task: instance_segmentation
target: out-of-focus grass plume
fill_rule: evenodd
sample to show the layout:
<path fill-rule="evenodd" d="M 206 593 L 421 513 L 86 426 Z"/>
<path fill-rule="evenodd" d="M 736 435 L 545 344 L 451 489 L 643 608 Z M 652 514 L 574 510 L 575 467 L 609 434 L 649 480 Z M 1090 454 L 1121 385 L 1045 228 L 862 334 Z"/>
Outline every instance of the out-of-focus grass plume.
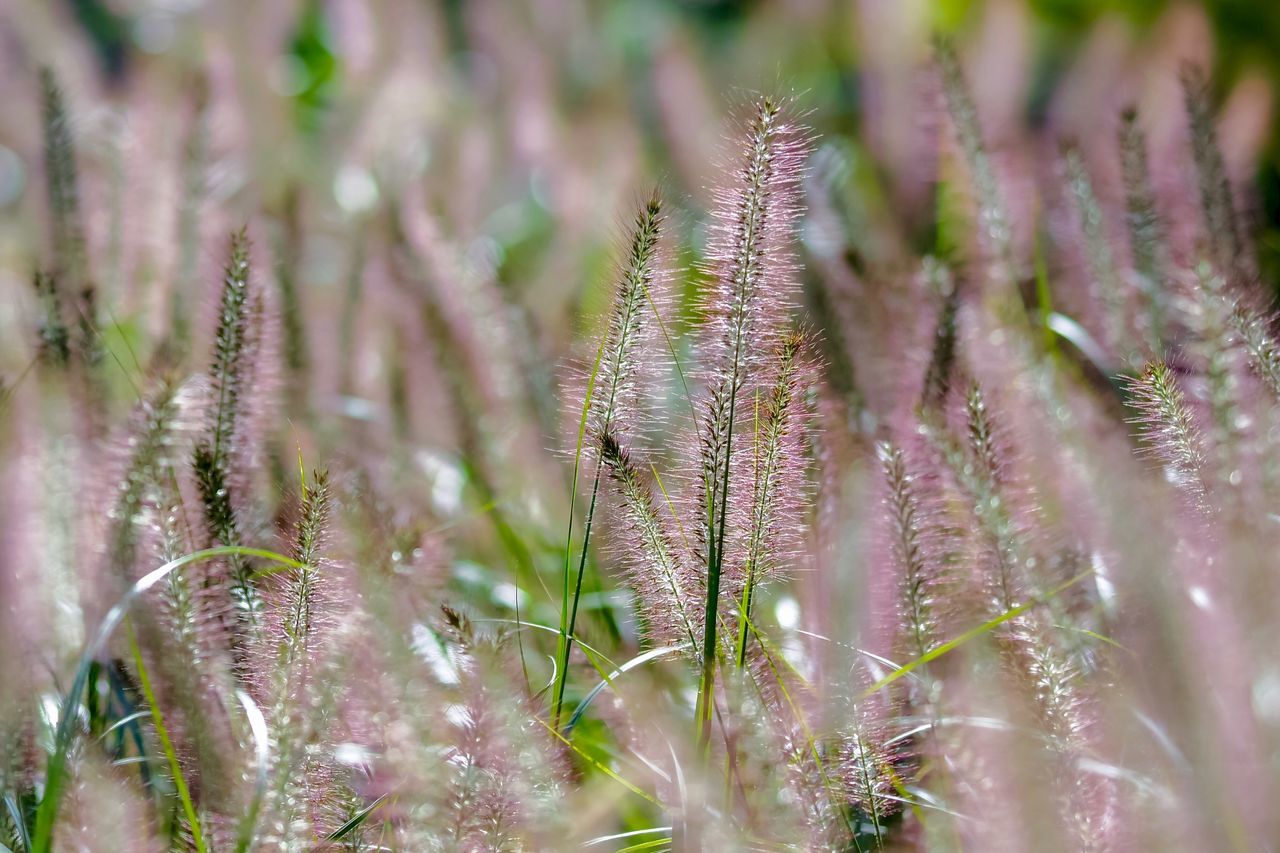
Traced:
<path fill-rule="evenodd" d="M 1265 2 L 548 0 L 203 2 L 10 0 L 0 14 L 0 596 L 0 851 L 103 850 L 1270 850 L 1280 844 L 1280 524 L 1280 125 L 1275 114 L 1280 12 Z"/>

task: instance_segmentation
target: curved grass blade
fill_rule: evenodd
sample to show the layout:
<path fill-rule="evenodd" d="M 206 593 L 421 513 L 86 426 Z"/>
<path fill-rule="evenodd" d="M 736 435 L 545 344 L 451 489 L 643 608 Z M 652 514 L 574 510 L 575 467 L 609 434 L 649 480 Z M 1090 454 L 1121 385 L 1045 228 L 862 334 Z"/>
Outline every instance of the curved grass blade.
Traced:
<path fill-rule="evenodd" d="M 604 677 L 580 702 L 564 727 L 564 733 L 567 737 L 590 705 L 605 688 L 612 685 L 613 681 L 624 673 L 636 668 L 650 661 L 655 660 L 674 652 L 683 651 L 685 645 L 673 645 L 650 650 L 629 660 Z"/>
<path fill-rule="evenodd" d="M 664 833 L 671 833 L 674 828 L 670 826 L 664 827 L 655 827 L 593 838 L 583 843 L 582 847 L 589 847 L 617 840 L 645 835 Z"/>
<path fill-rule="evenodd" d="M 32 846 L 28 826 L 17 800 L 11 795 L 6 795 L 4 799 L 5 805 L 25 851 L 32 851 Z"/>
<path fill-rule="evenodd" d="M 659 850 L 665 848 L 671 850 L 672 840 L 667 838 L 662 838 L 643 842 L 625 847 L 619 849 L 618 853 L 639 853 L 639 851 Z"/>
<path fill-rule="evenodd" d="M 82 700 L 88 681 L 90 669 L 116 628 L 125 617 L 134 602 L 171 573 L 188 565 L 223 556 L 251 556 L 304 570 L 309 568 L 289 557 L 269 550 L 239 546 L 220 546 L 191 553 L 172 560 L 140 578 L 108 612 L 82 654 L 71 687 L 64 698 L 54 739 L 54 749 L 46 766 L 45 789 L 37 810 L 35 834 L 30 849 L 36 853 L 50 853 L 53 848 L 53 833 L 67 772 L 67 763 Z"/>
<path fill-rule="evenodd" d="M 390 794 L 383 794 L 367 806 L 359 811 L 337 829 L 325 837 L 325 841 L 339 841 L 360 827 L 378 809 L 388 800 Z"/>
<path fill-rule="evenodd" d="M 864 691 L 863 698 L 868 697 L 920 667 L 991 631 L 1014 618 L 1044 603 L 1082 580 L 1095 574 L 1095 570 L 1089 569 L 1040 596 L 1008 610 L 996 617 L 963 633 L 957 637 L 932 649 L 928 653 L 909 662 L 881 678 Z"/>
<path fill-rule="evenodd" d="M 592 766 L 636 795 L 644 799 L 653 805 L 662 808 L 662 804 L 654 797 L 624 778 L 616 772 L 587 753 L 543 720 L 535 718 L 538 722 L 560 741 L 571 749 Z"/>
<path fill-rule="evenodd" d="M 98 740 L 105 740 L 111 733 L 151 715 L 149 710 L 144 710 L 131 713 L 119 719 L 101 733 Z"/>
<path fill-rule="evenodd" d="M 475 624 L 490 623 L 509 624 L 516 625 L 519 629 L 528 628 L 536 629 L 555 634 L 559 634 L 558 629 L 538 623 L 513 619 L 481 618 L 475 618 L 470 620 Z M 584 642 L 581 638 L 575 636 L 574 640 L 584 651 L 588 651 L 610 666 L 616 668 L 617 664 L 597 648 Z M 600 669 L 602 677 L 604 677 L 604 671 Z"/>
<path fill-rule="evenodd" d="M 254 740 L 256 768 L 254 797 L 241 823 L 236 847 L 237 853 L 246 853 L 252 846 L 258 815 L 267 789 L 270 754 L 270 739 L 265 718 L 257 704 L 250 695 L 242 690 L 237 690 L 235 696 L 243 707 L 249 722 L 251 733 Z"/>

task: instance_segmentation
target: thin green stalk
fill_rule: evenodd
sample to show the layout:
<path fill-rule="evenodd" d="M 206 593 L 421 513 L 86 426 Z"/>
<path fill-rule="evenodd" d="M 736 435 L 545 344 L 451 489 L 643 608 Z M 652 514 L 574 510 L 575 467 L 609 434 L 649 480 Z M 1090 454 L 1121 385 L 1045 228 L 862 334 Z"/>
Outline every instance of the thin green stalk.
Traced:
<path fill-rule="evenodd" d="M 384 793 L 367 806 L 357 812 L 341 826 L 325 837 L 325 841 L 339 841 L 352 833 L 365 823 L 372 814 L 386 803 L 390 795 Z"/>
<path fill-rule="evenodd" d="M 601 462 L 598 458 L 584 528 L 584 536 L 579 559 L 571 604 L 568 600 L 568 574 L 565 575 L 564 600 L 568 610 L 568 621 L 564 621 L 565 608 L 562 608 L 562 621 L 564 628 L 558 672 L 558 677 L 551 724 L 558 729 L 559 722 L 567 680 L 567 672 L 584 576 L 595 511 L 597 504 L 601 470 Z"/>
<path fill-rule="evenodd" d="M 747 139 L 748 152 L 743 174 L 744 184 L 738 206 L 729 255 L 729 275 L 722 280 L 728 291 L 725 304 L 728 338 L 733 344 L 722 365 L 720 385 L 712 392 L 708 445 L 710 459 L 704 459 L 703 479 L 706 505 L 708 587 L 704 623 L 703 656 L 696 718 L 696 740 L 705 762 L 709 757 L 711 714 L 717 657 L 717 630 L 720 586 L 722 577 L 737 400 L 745 379 L 744 349 L 749 344 L 751 317 L 764 274 L 761 243 L 766 235 L 769 198 L 777 169 L 787 167 L 774 162 L 779 153 L 777 142 L 779 106 L 767 97 L 760 102 Z"/>
<path fill-rule="evenodd" d="M 154 727 L 161 742 L 173 779 L 174 784 L 190 827 L 193 842 L 198 853 L 203 853 L 207 850 L 196 811 L 171 739 L 163 720 L 163 716 L 153 690 L 141 652 L 131 625 L 126 620 L 125 627 L 132 655 L 142 691 L 147 702 Z"/>
<path fill-rule="evenodd" d="M 719 508 L 718 533 L 708 539 L 708 584 L 704 623 L 704 631 L 697 728 L 697 743 L 705 761 L 709 757 L 711 712 L 717 655 L 716 651 L 718 602 L 727 514 L 724 510 L 727 499 L 730 476 L 730 461 L 736 406 L 737 388 L 735 384 L 730 397 L 727 436 L 725 446 L 724 472 L 719 503 L 709 506 L 708 518 L 709 528 L 716 524 L 716 509 Z M 737 349 L 735 349 L 735 365 L 737 362 Z"/>
<path fill-rule="evenodd" d="M 559 638 L 557 649 L 557 664 L 556 683 L 551 716 L 551 729 L 558 731 L 566 679 L 567 663 L 571 649 L 573 628 L 570 623 L 570 603 L 569 592 L 572 550 L 573 517 L 577 499 L 579 474 L 583 446 L 594 388 L 604 353 L 605 339 L 602 338 L 588 382 L 578 430 L 570 497 L 569 516 L 566 536 Z M 590 516 L 585 529 L 583 546 L 573 606 L 574 617 L 576 617 L 577 597 L 581 589 L 581 582 L 591 525 Z M 594 510 L 594 498 L 599 479 L 599 467 L 597 467 L 590 512 Z"/>
<path fill-rule="evenodd" d="M 653 275 L 651 266 L 660 235 L 661 201 L 656 191 L 641 210 L 636 222 L 618 296 L 619 312 L 614 326 L 602 336 L 589 381 L 579 426 L 571 494 L 570 518 L 566 538 L 565 565 L 562 588 L 561 637 L 558 647 L 559 662 L 556 688 L 551 717 L 553 728 L 558 728 L 567 680 L 567 672 L 599 491 L 603 460 L 597 457 L 589 504 L 584 526 L 584 535 L 571 602 L 568 589 L 572 549 L 573 507 L 577 497 L 577 479 L 596 381 L 608 347 L 611 365 L 607 372 L 609 389 L 608 397 L 601 413 L 600 433 L 608 433 L 613 424 L 623 377 L 630 368 L 630 351 L 638 334 L 639 313 L 643 306 L 642 296 L 652 302 L 648 285 Z"/>
<path fill-rule="evenodd" d="M 1044 244 L 1046 236 L 1043 228 L 1036 228 L 1033 247 L 1033 263 L 1036 299 L 1039 312 L 1039 321 L 1042 331 L 1042 345 L 1050 360 L 1056 363 L 1060 360 L 1057 342 L 1050 319 L 1053 314 L 1051 289 L 1048 272 L 1045 248 Z"/>
<path fill-rule="evenodd" d="M 766 540 L 774 510 L 772 503 L 784 451 L 783 445 L 795 402 L 795 384 L 803 338 L 798 334 L 790 334 L 783 343 L 778 354 L 778 373 L 769 394 L 762 423 L 760 397 L 758 389 L 755 398 L 753 425 L 754 443 L 753 475 L 754 489 L 751 526 L 747 548 L 746 577 L 740 605 L 741 620 L 736 655 L 738 669 L 745 667 L 750 613 L 757 578 L 766 555 Z"/>
<path fill-rule="evenodd" d="M 631 792 L 657 807 L 662 808 L 662 804 L 654 797 L 623 777 L 607 765 L 601 762 L 541 720 L 536 720 L 547 729 L 549 733 L 580 756 L 585 761 L 608 777 L 621 785 Z"/>
<path fill-rule="evenodd" d="M 745 664 L 749 621 L 755 578 L 756 561 L 753 554 L 749 553 L 746 578 L 740 604 L 739 632 L 735 656 L 738 669 L 744 668 Z M 759 437 L 759 395 L 757 391 L 754 409 L 754 432 Z M 759 448 L 757 443 L 757 450 L 754 461 L 755 475 L 756 482 L 759 483 Z M 755 535 L 757 531 L 753 531 L 753 547 L 755 544 Z"/>
<path fill-rule="evenodd" d="M 1038 606 L 1046 603 L 1067 589 L 1096 573 L 1091 569 L 1077 575 L 1045 593 L 1011 609 L 961 634 L 948 642 L 936 646 L 927 653 L 899 667 L 878 680 L 863 692 L 862 698 L 867 698 L 892 683 L 974 639 L 992 631 L 1001 625 Z"/>

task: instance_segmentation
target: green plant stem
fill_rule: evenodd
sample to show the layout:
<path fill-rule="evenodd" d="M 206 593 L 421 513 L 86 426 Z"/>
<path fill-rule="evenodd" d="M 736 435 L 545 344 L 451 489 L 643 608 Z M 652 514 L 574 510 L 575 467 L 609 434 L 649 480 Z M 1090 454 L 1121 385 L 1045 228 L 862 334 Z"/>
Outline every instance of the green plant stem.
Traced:
<path fill-rule="evenodd" d="M 584 534 L 571 603 L 568 598 L 568 577 L 566 573 L 564 592 L 564 604 L 569 614 L 568 619 L 564 623 L 564 631 L 561 642 L 562 651 L 560 655 L 555 698 L 553 703 L 552 726 L 558 731 L 560 717 L 567 680 L 567 671 L 576 623 L 576 618 L 580 599 L 595 511 L 597 504 L 602 461 L 598 458 L 592 487 L 592 491 L 584 526 Z"/>
<path fill-rule="evenodd" d="M 558 732 L 559 721 L 563 699 L 568 659 L 571 648 L 572 629 L 569 624 L 570 601 L 569 596 L 574 511 L 578 494 L 578 477 L 591 402 L 604 353 L 606 339 L 602 336 L 587 385 L 578 430 L 570 496 L 565 548 L 557 661 L 556 683 L 551 716 L 551 729 Z M 589 540 L 590 524 L 584 533 L 583 555 L 579 563 L 579 574 L 576 588 L 580 596 L 581 580 Z M 575 594 L 573 609 L 576 618 L 577 598 Z M 598 487 L 599 470 L 597 466 L 596 483 Z"/>
<path fill-rule="evenodd" d="M 709 514 L 709 526 L 718 522 L 718 533 L 708 542 L 708 583 L 704 629 L 702 668 L 699 693 L 700 710 L 697 728 L 697 743 L 704 761 L 709 757 L 711 712 L 715 677 L 718 604 L 723 558 L 723 549 L 726 530 L 726 506 L 730 478 L 732 441 L 736 408 L 737 386 L 735 381 L 730 395 L 728 425 L 725 447 L 724 470 L 719 501 L 712 506 L 713 512 Z M 734 364 L 739 362 L 740 339 L 735 347 Z M 715 516 L 714 509 L 719 509 L 719 518 Z"/>
<path fill-rule="evenodd" d="M 760 423 L 759 414 L 759 396 L 757 392 L 754 409 L 754 433 L 756 437 L 755 470 L 754 475 L 757 486 L 757 506 L 748 556 L 746 578 L 740 603 L 739 633 L 735 658 L 738 670 L 744 668 L 745 664 L 750 615 L 755 581 L 755 572 L 758 561 L 758 547 L 763 531 L 763 508 L 772 472 L 772 457 L 766 464 L 766 473 L 763 485 L 761 486 L 759 450 Z"/>
<path fill-rule="evenodd" d="M 132 625 L 126 620 L 125 627 L 131 652 L 144 696 L 147 702 L 154 727 L 159 738 L 171 772 L 176 790 L 189 823 L 193 843 L 198 853 L 203 853 L 207 850 L 196 811 L 171 739 L 163 720 L 163 716 L 156 699 L 142 655 Z"/>

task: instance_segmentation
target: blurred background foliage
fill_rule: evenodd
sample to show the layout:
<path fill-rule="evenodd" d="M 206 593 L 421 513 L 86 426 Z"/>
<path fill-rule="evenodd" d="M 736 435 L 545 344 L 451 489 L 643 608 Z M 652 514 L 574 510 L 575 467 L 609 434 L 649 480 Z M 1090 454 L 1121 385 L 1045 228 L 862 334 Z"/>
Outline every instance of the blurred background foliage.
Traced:
<path fill-rule="evenodd" d="M 607 303 L 617 226 L 656 180 L 671 203 L 671 263 L 683 296 L 671 324 L 679 348 L 700 279 L 712 193 L 747 92 L 789 92 L 817 138 L 810 185 L 820 190 L 801 242 L 807 279 L 844 264 L 891 296 L 928 253 L 962 261 L 971 226 L 950 140 L 932 61 L 936 36 L 956 42 L 1010 208 L 1017 254 L 1045 264 L 1054 308 L 1097 327 L 1077 298 L 1088 287 L 1055 175 L 1063 140 L 1076 140 L 1089 162 L 1109 228 L 1124 221 L 1115 138 L 1120 111 L 1137 103 L 1151 141 L 1156 188 L 1177 240 L 1198 220 L 1178 75 L 1187 64 L 1209 71 L 1225 164 L 1257 237 L 1263 281 L 1274 290 L 1280 279 L 1280 136 L 1273 95 L 1280 80 L 1280 4 L 1270 0 L 860 0 L 717 2 L 713 0 L 270 0 L 2 0 L 0 19 L 0 292 L 17 295 L 0 306 L 0 374 L 10 386 L 27 374 L 39 312 L 30 279 L 47 254 L 38 69 L 51 65 L 65 87 L 80 171 L 86 232 L 104 313 L 103 343 L 118 370 L 107 374 L 120 412 L 136 401 L 144 371 L 167 334 L 207 338 L 228 232 L 249 222 L 256 267 L 283 309 L 280 370 L 292 394 L 273 449 L 273 486 L 292 489 L 295 447 L 310 461 L 366 455 L 431 508 L 429 532 L 449 531 L 451 582 L 479 612 L 556 623 L 555 582 L 562 562 L 578 378 L 563 368 L 592 345 Z M 488 400 L 469 400 L 481 438 L 466 444 L 466 411 L 449 423 L 447 385 L 461 360 L 421 311 L 414 257 L 435 275 L 477 344 L 503 350 L 488 363 L 469 365 Z M 586 637 L 633 643 L 607 579 L 593 570 L 583 601 Z M 896 376 L 876 368 L 899 353 L 886 345 L 860 365 L 829 358 L 828 377 L 859 418 L 857 395 Z M 855 620 L 864 579 L 822 593 L 835 618 Z M 841 324 L 819 322 L 831 306 L 810 306 L 811 318 L 835 351 Z M 781 593 L 774 622 L 794 621 L 796 601 Z M 866 424 L 848 430 L 856 442 L 876 435 Z"/>
<path fill-rule="evenodd" d="M 1158 52 L 1163 42 L 1195 42 L 1189 58 L 1210 70 L 1220 100 L 1242 79 L 1275 83 L 1280 72 L 1280 5 L 1266 0 L 1205 0 L 1200 4 L 1163 0 L 904 0 L 900 2 L 673 0 L 549 1 L 510 4 L 503 16 L 528 26 L 527 62 L 549 66 L 529 75 L 552 87 L 555 119 L 584 129 L 586 118 L 623 109 L 631 117 L 644 161 L 640 174 L 665 176 L 682 192 L 700 196 L 692 153 L 675 151 L 662 123 L 673 121 L 670 89 L 681 91 L 689 119 L 702 110 L 722 115 L 732 107 L 734 92 L 779 88 L 797 93 L 825 142 L 860 148 L 863 126 L 882 117 L 868 107 L 868 79 L 894 71 L 885 44 L 918 61 L 932 34 L 945 34 L 1000 54 L 979 61 L 987 72 L 1015 76 L 1017 107 L 1032 126 L 1048 121 L 1054 95 L 1083 62 L 1108 60 L 1108 42 L 1124 41 L 1129 55 Z M 281 184 L 262 189 L 266 198 L 286 196 L 290 182 L 331 183 L 340 139 L 356 125 L 354 106 L 367 102 L 373 70 L 388 66 L 380 60 L 403 4 L 365 4 L 323 0 L 271 3 L 269 12 L 246 3 L 209 4 L 194 0 L 59 0 L 45 4 L 10 0 L 5 14 L 16 65 L 56 61 L 72 37 L 94 58 L 104 96 L 125 91 L 128 80 L 161 66 L 176 84 L 199 88 L 211 21 L 267 23 L 255 30 L 251 73 L 285 102 L 297 135 L 271 134 L 279 167 L 256 170 L 259 175 L 276 175 Z M 490 4 L 455 0 L 422 0 L 414 11 L 434 20 L 440 40 L 432 71 L 450 90 L 449 107 L 485 108 L 494 104 L 494 88 L 507 85 L 500 66 L 522 62 L 493 57 L 494 44 L 475 24 Z M 547 178 L 534 167 L 476 208 L 496 212 L 488 232 L 503 248 L 503 278 L 518 278 L 520 264 L 533 261 L 558 224 L 539 198 L 539 181 Z M 1280 268 L 1280 126 L 1268 112 L 1265 136 L 1255 164 L 1262 265 L 1272 282 Z M 0 210 L 12 214 L 36 164 L 14 154 L 13 145 L 0 149 Z M 680 128 L 692 150 L 712 150 L 720 128 Z M 920 213 L 915 224 L 927 231 L 933 216 Z M 448 125 L 447 114 L 434 111 L 432 122 Z M 348 172 L 347 189 L 358 192 L 359 182 Z M 21 78 L 10 74 L 10 93 Z M 915 241 L 928 245 L 932 231 Z"/>

